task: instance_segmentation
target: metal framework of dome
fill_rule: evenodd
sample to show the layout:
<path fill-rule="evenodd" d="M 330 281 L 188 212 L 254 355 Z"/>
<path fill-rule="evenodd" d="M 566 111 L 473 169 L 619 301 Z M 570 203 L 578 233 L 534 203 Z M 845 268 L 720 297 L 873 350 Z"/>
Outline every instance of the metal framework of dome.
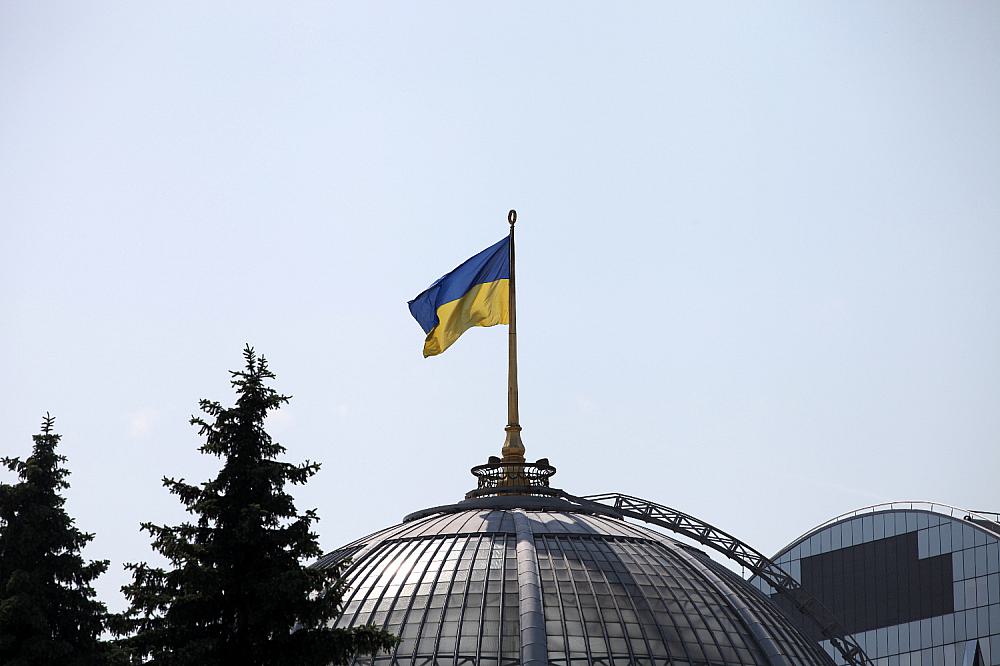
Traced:
<path fill-rule="evenodd" d="M 530 463 L 494 458 L 487 464 L 472 468 L 479 485 L 459 503 L 420 510 L 405 517 L 402 522 L 327 554 L 316 566 L 327 567 L 351 558 L 346 574 L 348 591 L 337 626 L 377 625 L 399 635 L 402 642 L 392 654 L 357 660 L 356 664 L 458 665 L 573 664 L 705 666 L 756 665 L 818 666 L 834 663 L 815 643 L 803 636 L 765 595 L 700 550 L 645 527 L 625 522 L 621 509 L 574 497 L 548 485 L 556 469 L 545 460 Z"/>

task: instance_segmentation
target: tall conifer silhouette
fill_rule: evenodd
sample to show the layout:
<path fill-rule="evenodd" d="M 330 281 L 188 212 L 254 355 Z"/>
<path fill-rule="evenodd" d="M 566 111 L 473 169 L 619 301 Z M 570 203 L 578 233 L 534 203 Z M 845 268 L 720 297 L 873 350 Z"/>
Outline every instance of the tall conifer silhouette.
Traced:
<path fill-rule="evenodd" d="M 61 436 L 53 432 L 54 418 L 46 414 L 39 434 L 35 436 L 31 455 L 26 459 L 4 457 L 1 463 L 18 476 L 19 482 L 0 485 L 0 663 L 9 666 L 28 666 L 38 664 L 60 664 L 78 666 L 107 663 L 108 646 L 99 641 L 108 620 L 105 605 L 96 599 L 92 583 L 108 568 L 107 560 L 86 562 L 80 552 L 95 536 L 78 530 L 65 510 L 62 492 L 69 488 L 65 457 L 55 452 Z"/>
<path fill-rule="evenodd" d="M 311 526 L 318 519 L 314 509 L 299 513 L 284 485 L 304 483 L 320 469 L 318 463 L 291 464 L 278 459 L 286 450 L 263 429 L 266 416 L 290 400 L 265 383 L 274 378 L 265 361 L 247 345 L 244 370 L 230 373 L 237 398 L 232 408 L 204 399 L 199 404 L 205 416 L 191 418 L 205 440 L 200 450 L 223 460 L 217 477 L 197 486 L 166 477 L 163 482 L 196 519 L 176 526 L 141 525 L 152 537 L 152 546 L 170 562 L 168 569 L 130 563 L 133 581 L 123 589 L 132 607 L 116 621 L 116 630 L 134 662 L 168 665 L 324 665 L 342 663 L 355 654 L 372 654 L 395 645 L 394 637 L 374 628 L 332 629 L 327 626 L 338 614 L 343 588 L 340 569 L 329 572 L 304 564 L 323 554 Z"/>

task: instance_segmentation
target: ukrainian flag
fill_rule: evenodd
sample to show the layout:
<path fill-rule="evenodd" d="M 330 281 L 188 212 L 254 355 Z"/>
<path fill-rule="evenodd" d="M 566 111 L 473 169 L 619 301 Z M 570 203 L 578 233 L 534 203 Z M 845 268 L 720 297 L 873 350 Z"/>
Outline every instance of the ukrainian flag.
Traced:
<path fill-rule="evenodd" d="M 473 326 L 491 326 L 509 323 L 510 241 L 509 235 L 497 243 L 469 259 L 452 271 L 434 282 L 430 287 L 408 303 L 410 312 L 427 334 L 423 350 L 424 357 L 440 354 L 456 341 L 460 335 Z"/>

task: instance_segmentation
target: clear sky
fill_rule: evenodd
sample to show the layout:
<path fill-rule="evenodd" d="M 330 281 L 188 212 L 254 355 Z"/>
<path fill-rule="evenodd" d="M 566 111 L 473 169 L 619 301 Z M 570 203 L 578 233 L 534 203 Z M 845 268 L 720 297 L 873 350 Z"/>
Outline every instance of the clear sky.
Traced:
<path fill-rule="evenodd" d="M 506 234 L 506 210 L 517 208 L 521 421 L 529 458 L 548 457 L 560 469 L 554 484 L 577 494 L 619 490 L 693 512 L 770 553 L 823 519 L 861 506 L 894 499 L 933 499 L 968 508 L 1000 510 L 1000 4 L 993 2 L 678 3 L 64 2 L 5 0 L 0 7 L 0 340 L 6 355 L 0 388 L 1 454 L 26 456 L 43 413 L 53 412 L 73 474 L 67 504 L 82 529 L 98 534 L 87 555 L 113 561 L 98 590 L 113 609 L 122 607 L 123 561 L 155 560 L 139 522 L 179 523 L 182 506 L 159 485 L 164 474 L 202 482 L 218 469 L 187 422 L 202 397 L 231 401 L 228 377 L 247 341 L 267 357 L 292 403 L 269 424 L 291 460 L 321 460 L 324 470 L 296 494 L 300 508 L 318 508 L 320 541 L 327 550 L 391 524 L 412 510 L 458 500 L 474 484 L 467 468 L 500 451 L 505 420 L 506 328 L 473 329 L 441 357 L 422 359 L 422 333 L 405 304 L 431 281 Z"/>

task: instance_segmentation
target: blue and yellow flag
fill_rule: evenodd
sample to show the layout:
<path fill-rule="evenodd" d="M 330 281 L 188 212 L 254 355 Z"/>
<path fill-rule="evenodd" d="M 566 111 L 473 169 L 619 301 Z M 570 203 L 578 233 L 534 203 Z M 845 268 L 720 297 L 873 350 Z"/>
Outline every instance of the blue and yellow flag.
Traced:
<path fill-rule="evenodd" d="M 427 334 L 423 350 L 424 357 L 440 354 L 456 341 L 460 335 L 473 326 L 491 326 L 509 323 L 510 239 L 509 236 L 471 258 L 435 282 L 426 290 L 408 303 L 410 312 Z"/>

